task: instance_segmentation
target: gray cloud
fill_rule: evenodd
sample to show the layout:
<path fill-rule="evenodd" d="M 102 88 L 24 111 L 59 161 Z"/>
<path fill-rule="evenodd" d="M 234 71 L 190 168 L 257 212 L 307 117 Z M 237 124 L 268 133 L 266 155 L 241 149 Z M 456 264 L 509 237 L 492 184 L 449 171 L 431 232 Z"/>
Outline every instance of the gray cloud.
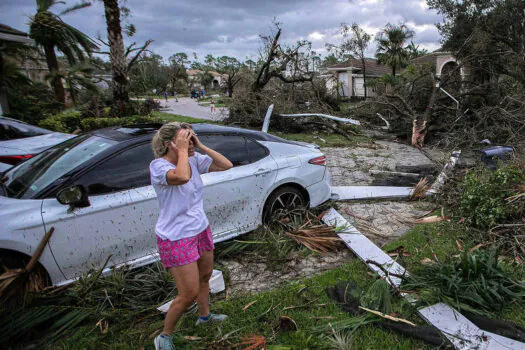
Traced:
<path fill-rule="evenodd" d="M 183 51 L 189 54 L 196 51 L 201 58 L 208 53 L 216 55 L 229 55 L 243 58 L 256 55 L 259 44 L 258 35 L 269 33 L 272 28 L 272 21 L 275 17 L 282 24 L 283 30 L 282 40 L 289 43 L 308 36 L 315 31 L 324 37 L 313 42 L 313 48 L 323 53 L 325 42 L 337 44 L 340 39 L 337 35 L 340 22 L 359 23 L 374 34 L 388 22 L 393 23 L 405 22 L 423 30 L 416 31 L 415 43 L 428 47 L 438 47 L 440 38 L 436 29 L 423 25 L 431 25 L 440 21 L 440 17 L 433 11 L 421 6 L 421 0 L 305 0 L 301 1 L 283 0 L 203 0 L 199 1 L 129 0 L 125 4 L 133 11 L 130 20 L 137 28 L 137 34 L 130 40 L 140 42 L 150 39 L 154 39 L 151 49 L 166 58 L 174 53 Z M 21 30 L 28 31 L 28 19 L 36 10 L 35 0 L 2 0 L 0 4 L 0 22 Z M 101 2 L 95 2 L 91 7 L 63 17 L 63 19 L 91 36 L 105 35 L 104 11 Z M 372 44 L 368 54 L 372 55 L 375 49 Z M 59 12 L 64 6 L 58 5 L 54 11 Z"/>

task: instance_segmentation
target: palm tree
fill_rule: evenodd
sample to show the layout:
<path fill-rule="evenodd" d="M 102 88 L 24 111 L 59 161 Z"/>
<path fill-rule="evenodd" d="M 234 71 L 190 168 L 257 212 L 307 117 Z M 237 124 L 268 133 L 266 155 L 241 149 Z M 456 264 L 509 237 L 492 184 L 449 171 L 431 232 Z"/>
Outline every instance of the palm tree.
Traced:
<path fill-rule="evenodd" d="M 409 58 L 409 51 L 405 45 L 406 41 L 414 37 L 414 32 L 406 27 L 404 24 L 397 26 L 388 23 L 383 30 L 378 35 L 376 39 L 378 46 L 376 54 L 379 63 L 386 64 L 392 67 L 392 75 L 395 76 L 397 68 L 403 68 L 408 64 Z"/>
<path fill-rule="evenodd" d="M 108 40 L 110 51 L 110 57 L 113 75 L 113 101 L 111 111 L 111 115 L 118 116 L 129 114 L 129 92 L 128 65 L 126 61 L 126 57 L 122 33 L 120 8 L 117 0 L 102 0 L 104 4 L 106 22 L 107 26 Z"/>
<path fill-rule="evenodd" d="M 80 3 L 66 9 L 58 15 L 50 12 L 50 7 L 64 2 L 55 0 L 36 0 L 37 6 L 37 13 L 31 18 L 30 27 L 30 37 L 34 40 L 36 44 L 43 48 L 45 55 L 48 68 L 51 76 L 56 98 L 60 103 L 65 104 L 65 92 L 59 72 L 59 67 L 55 49 L 63 53 L 70 65 L 85 61 L 85 53 L 90 55 L 93 50 L 97 49 L 97 45 L 85 34 L 64 22 L 60 17 L 61 16 L 92 5 L 87 2 Z"/>

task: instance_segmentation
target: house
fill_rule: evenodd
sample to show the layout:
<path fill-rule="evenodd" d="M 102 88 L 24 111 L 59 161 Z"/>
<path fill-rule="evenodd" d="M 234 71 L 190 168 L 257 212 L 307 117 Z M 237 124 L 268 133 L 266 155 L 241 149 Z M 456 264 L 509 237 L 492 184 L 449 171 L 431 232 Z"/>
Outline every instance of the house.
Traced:
<path fill-rule="evenodd" d="M 363 62 L 359 59 L 351 59 L 346 62 L 327 67 L 327 71 L 331 73 L 333 78 L 328 80 L 327 83 L 328 88 L 336 88 L 340 97 L 364 97 Z M 366 80 L 377 78 L 391 73 L 391 68 L 388 66 L 378 64 L 377 59 L 366 58 L 365 61 Z M 375 92 L 371 87 L 367 86 L 367 96 L 375 96 Z"/>
<path fill-rule="evenodd" d="M 206 71 L 194 69 L 187 70 L 188 79 L 189 83 L 192 88 L 200 89 L 204 88 L 199 81 L 198 76 Z M 209 88 L 216 89 L 226 86 L 227 75 L 221 74 L 215 71 L 207 71 L 214 77 Z"/>
<path fill-rule="evenodd" d="M 436 51 L 429 54 L 415 58 L 410 61 L 410 64 L 418 65 L 427 64 L 433 64 L 435 67 L 435 74 L 438 79 L 445 75 L 452 72 L 458 71 L 460 75 L 462 80 L 469 75 L 469 68 L 461 64 L 455 57 L 451 52 L 443 51 Z"/>

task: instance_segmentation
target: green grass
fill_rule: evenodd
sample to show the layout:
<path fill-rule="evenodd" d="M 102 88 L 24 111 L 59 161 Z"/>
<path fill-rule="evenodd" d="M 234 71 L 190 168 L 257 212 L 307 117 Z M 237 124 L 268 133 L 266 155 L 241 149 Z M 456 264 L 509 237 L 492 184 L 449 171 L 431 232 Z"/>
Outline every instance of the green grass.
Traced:
<path fill-rule="evenodd" d="M 309 133 L 286 133 L 280 132 L 270 131 L 270 133 L 282 138 L 293 141 L 297 141 L 317 144 L 318 146 L 323 147 L 343 147 L 354 146 L 361 143 L 367 143 L 372 141 L 372 139 L 363 136 L 357 135 L 352 137 L 352 141 L 347 139 L 341 135 L 333 133 L 320 133 L 316 135 Z M 322 138 L 326 142 L 321 141 Z"/>
<path fill-rule="evenodd" d="M 330 344 L 326 337 L 331 334 L 313 333 L 314 328 L 350 318 L 351 317 L 329 300 L 325 292 L 326 288 L 344 281 L 354 281 L 365 291 L 376 280 L 371 275 L 367 267 L 357 258 L 351 258 L 344 265 L 311 278 L 291 281 L 272 291 L 240 296 L 225 300 L 224 293 L 213 296 L 212 312 L 229 314 L 230 318 L 226 322 L 202 327 L 195 327 L 196 314 L 185 315 L 176 333 L 175 344 L 177 349 L 230 349 L 241 342 L 241 338 L 254 334 L 265 336 L 269 346 L 280 346 L 284 349 L 328 349 Z M 98 319 L 75 329 L 60 341 L 48 347 L 55 349 L 136 349 L 143 345 L 147 349 L 153 349 L 151 335 L 162 327 L 164 321 L 153 306 L 137 311 L 116 308 L 114 312 L 131 322 L 110 322 L 107 333 L 102 334 L 96 323 Z M 456 240 L 460 241 L 466 250 L 478 243 L 468 238 L 468 232 L 464 225 L 453 222 L 439 222 L 441 223 L 417 225 L 402 237 L 382 248 L 386 251 L 402 246 L 410 254 L 399 260 L 410 271 L 416 271 L 423 268 L 421 261 L 425 258 L 447 261 L 459 252 Z M 372 324 L 359 327 L 352 335 L 351 345 L 353 349 L 429 349 L 433 347 L 421 341 L 382 329 Z M 401 298 L 397 297 L 393 299 L 392 310 L 400 316 L 418 324 L 425 324 L 415 313 L 415 309 Z M 525 305 L 514 305 L 503 312 L 501 318 L 513 321 L 525 327 Z M 297 323 L 298 331 L 278 331 L 279 318 L 283 315 L 290 317 Z M 525 278 L 525 267 L 512 267 L 517 278 Z M 200 337 L 197 341 L 184 340 L 184 336 Z M 255 301 L 252 306 L 243 311 L 244 306 Z"/>
<path fill-rule="evenodd" d="M 212 123 L 217 124 L 217 122 L 212 121 L 204 119 L 196 118 L 185 116 L 178 115 L 162 112 L 157 112 L 155 111 L 150 114 L 154 117 L 160 118 L 165 122 L 176 122 L 197 123 Z"/>

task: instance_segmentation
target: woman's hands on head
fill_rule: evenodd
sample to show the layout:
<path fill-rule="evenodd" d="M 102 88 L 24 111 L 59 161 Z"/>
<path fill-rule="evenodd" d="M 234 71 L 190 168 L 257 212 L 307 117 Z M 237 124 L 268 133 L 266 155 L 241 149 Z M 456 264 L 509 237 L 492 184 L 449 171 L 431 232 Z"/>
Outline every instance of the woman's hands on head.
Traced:
<path fill-rule="evenodd" d="M 193 135 L 193 131 L 189 129 L 181 129 L 177 134 L 175 138 L 175 140 L 171 140 L 170 144 L 174 149 L 175 151 L 179 151 L 183 150 L 187 151 L 189 147 L 189 142 Z"/>

